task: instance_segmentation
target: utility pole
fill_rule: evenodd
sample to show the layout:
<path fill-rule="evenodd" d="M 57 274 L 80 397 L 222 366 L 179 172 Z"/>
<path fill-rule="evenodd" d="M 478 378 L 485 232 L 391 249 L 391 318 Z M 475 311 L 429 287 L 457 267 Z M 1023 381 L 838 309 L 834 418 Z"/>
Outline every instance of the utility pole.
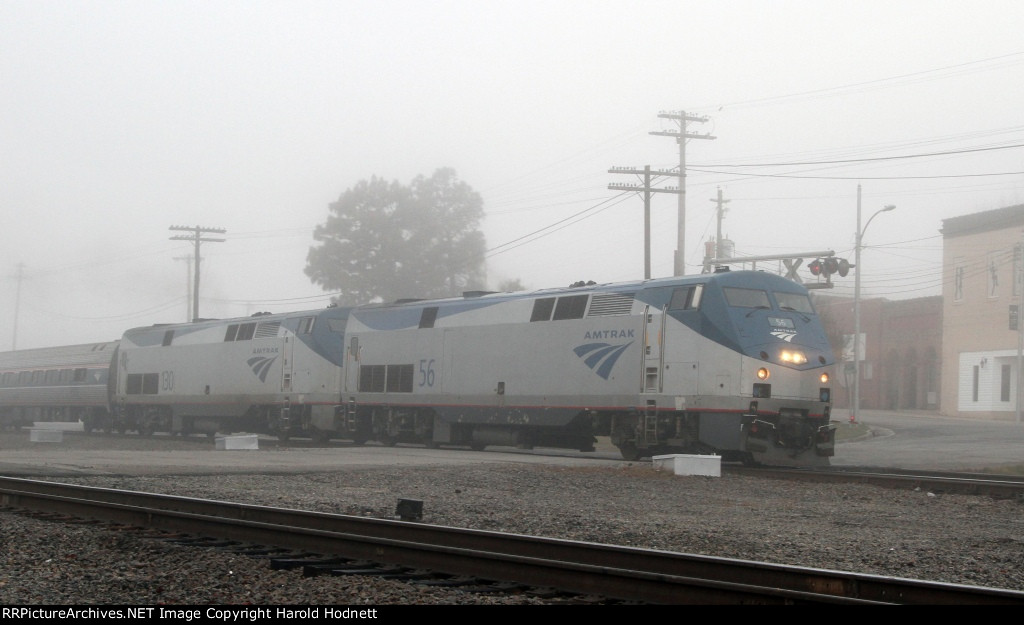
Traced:
<path fill-rule="evenodd" d="M 651 184 L 651 169 L 648 164 L 643 170 L 627 167 L 613 167 L 607 173 L 643 175 L 643 184 L 623 184 L 609 183 L 608 188 L 613 190 L 634 191 L 642 191 L 644 195 L 645 221 L 645 244 L 644 249 L 645 259 L 645 279 L 651 279 L 651 201 L 652 193 L 681 193 L 677 187 L 654 188 Z M 656 176 L 678 176 L 677 173 L 664 170 L 657 170 Z"/>
<path fill-rule="evenodd" d="M 685 111 L 673 112 L 662 111 L 657 117 L 675 120 L 678 124 L 679 132 L 653 131 L 648 134 L 654 135 L 675 137 L 679 148 L 679 162 L 680 190 L 678 201 L 678 224 L 677 247 L 674 260 L 674 275 L 679 276 L 685 275 L 685 220 L 686 198 L 686 139 L 715 139 L 716 137 L 706 134 L 695 134 L 686 132 L 687 122 L 707 122 L 709 118 L 702 116 L 688 116 Z"/>
<path fill-rule="evenodd" d="M 174 260 L 183 261 L 187 262 L 186 279 L 186 323 L 190 320 L 192 316 L 192 266 L 193 256 L 180 256 L 178 257 L 174 257 Z"/>
<path fill-rule="evenodd" d="M 189 231 L 193 234 L 187 235 L 178 235 L 170 237 L 171 240 L 185 240 L 194 242 L 194 280 L 193 285 L 192 320 L 195 321 L 199 319 L 199 312 L 198 308 L 199 298 L 200 270 L 200 246 L 201 242 L 223 242 L 227 239 L 219 238 L 208 238 L 202 237 L 203 233 L 226 233 L 226 229 L 214 228 L 206 228 L 199 226 L 192 227 L 184 226 L 171 226 L 169 229 L 173 231 Z"/>
<path fill-rule="evenodd" d="M 715 254 L 716 258 L 721 258 L 723 254 L 722 242 L 723 238 L 722 229 L 722 222 L 724 217 L 725 205 L 731 200 L 724 200 L 720 186 L 717 190 L 717 200 L 712 198 L 711 202 L 716 202 L 717 206 L 716 212 L 717 218 L 717 236 L 715 246 Z"/>
<path fill-rule="evenodd" d="M 17 268 L 17 280 L 14 317 L 12 341 L 12 351 L 17 349 L 17 340 L 18 320 L 20 312 L 20 294 L 23 275 L 24 263 L 18 263 Z"/>

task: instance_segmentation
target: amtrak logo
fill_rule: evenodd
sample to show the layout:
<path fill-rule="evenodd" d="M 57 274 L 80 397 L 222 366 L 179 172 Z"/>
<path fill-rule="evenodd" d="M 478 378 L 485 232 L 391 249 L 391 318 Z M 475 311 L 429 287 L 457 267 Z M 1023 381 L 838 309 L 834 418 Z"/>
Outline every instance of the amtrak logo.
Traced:
<path fill-rule="evenodd" d="M 771 334 L 772 335 L 783 340 L 787 342 L 791 342 L 794 337 L 796 336 L 796 332 L 778 331 L 772 331 Z"/>
<path fill-rule="evenodd" d="M 632 343 L 632 342 L 622 345 L 613 345 L 606 343 L 591 343 L 580 345 L 573 350 L 579 357 L 583 359 L 585 364 L 601 377 L 607 380 L 615 364 L 621 355 Z"/>
<path fill-rule="evenodd" d="M 255 375 L 259 378 L 261 382 L 264 382 L 273 363 L 277 358 L 277 356 L 270 358 L 259 356 L 248 358 L 247 363 L 250 367 Z"/>

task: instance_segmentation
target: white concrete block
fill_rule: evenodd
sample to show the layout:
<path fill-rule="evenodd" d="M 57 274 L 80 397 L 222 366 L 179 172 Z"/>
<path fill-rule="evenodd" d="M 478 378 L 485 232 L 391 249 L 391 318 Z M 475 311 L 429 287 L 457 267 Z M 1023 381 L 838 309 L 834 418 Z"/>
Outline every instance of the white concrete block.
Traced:
<path fill-rule="evenodd" d="M 652 463 L 657 470 L 671 470 L 677 475 L 698 475 L 719 477 L 721 473 L 721 457 L 716 455 L 700 455 L 672 454 L 652 457 Z"/>
<path fill-rule="evenodd" d="M 30 429 L 30 442 L 62 442 L 63 438 L 63 431 L 59 430 L 41 429 Z"/>
<path fill-rule="evenodd" d="M 73 422 L 34 422 L 31 429 L 49 430 L 76 431 L 80 432 L 84 431 L 84 427 L 82 421 L 77 421 Z"/>
<path fill-rule="evenodd" d="M 253 450 L 258 449 L 258 435 L 234 435 L 232 436 L 216 437 L 216 450 Z"/>

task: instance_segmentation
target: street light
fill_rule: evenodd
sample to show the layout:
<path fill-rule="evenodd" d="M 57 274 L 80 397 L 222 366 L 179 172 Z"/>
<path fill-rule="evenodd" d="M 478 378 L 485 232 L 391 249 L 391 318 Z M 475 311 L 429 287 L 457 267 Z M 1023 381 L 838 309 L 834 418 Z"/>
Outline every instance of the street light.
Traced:
<path fill-rule="evenodd" d="M 862 228 L 861 223 L 861 186 L 858 184 L 857 209 L 857 229 L 855 243 L 855 284 L 854 307 L 855 326 L 854 339 L 854 378 L 853 413 L 851 417 L 851 422 L 859 422 L 860 388 L 860 310 L 861 254 L 863 235 L 871 221 L 880 213 L 894 210 L 896 205 L 887 205 L 873 214 Z"/>

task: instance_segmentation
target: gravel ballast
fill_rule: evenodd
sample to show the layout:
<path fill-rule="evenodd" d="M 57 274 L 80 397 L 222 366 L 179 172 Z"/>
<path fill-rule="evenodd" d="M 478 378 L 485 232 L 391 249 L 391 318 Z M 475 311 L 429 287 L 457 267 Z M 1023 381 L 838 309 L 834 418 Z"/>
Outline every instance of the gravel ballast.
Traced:
<path fill-rule="evenodd" d="M 329 472 L 117 475 L 48 478 L 63 482 L 379 518 L 393 518 L 400 497 L 423 500 L 423 523 L 579 540 L 916 579 L 1024 590 L 1024 505 L 1015 500 L 884 488 L 862 484 L 820 484 L 724 474 L 720 477 L 678 476 L 643 462 L 609 466 L 559 466 L 546 464 L 494 463 L 457 466 L 392 466 L 354 467 Z M 0 512 L 0 603 L 7 605 L 100 604 L 338 605 L 543 603 L 529 596 L 495 597 L 364 577 L 303 577 L 300 571 L 273 571 L 266 559 L 163 542 L 130 530 L 36 519 L 6 509 Z"/>

